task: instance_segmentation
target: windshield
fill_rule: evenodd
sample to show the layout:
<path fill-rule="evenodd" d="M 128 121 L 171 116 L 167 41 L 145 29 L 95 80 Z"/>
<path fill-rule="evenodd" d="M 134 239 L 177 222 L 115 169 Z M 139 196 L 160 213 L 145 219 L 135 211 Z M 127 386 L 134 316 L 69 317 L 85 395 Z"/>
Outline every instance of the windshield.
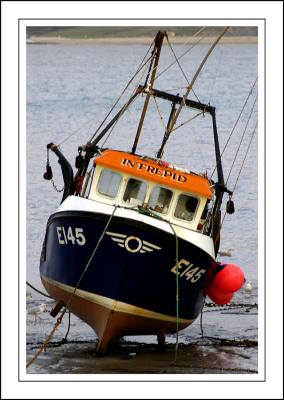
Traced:
<path fill-rule="evenodd" d="M 148 206 L 151 209 L 160 213 L 165 214 L 168 212 L 171 200 L 173 195 L 172 191 L 164 188 L 163 187 L 155 186 L 152 191 L 149 199 Z"/>
<path fill-rule="evenodd" d="M 101 172 L 98 184 L 97 189 L 98 192 L 103 195 L 111 198 L 115 198 L 117 196 L 122 177 L 121 176 L 121 175 L 117 173 L 106 169 Z"/>
<path fill-rule="evenodd" d="M 176 208 L 174 214 L 175 217 L 184 220 L 188 221 L 192 221 L 198 204 L 198 198 L 183 194 L 179 196 L 179 197 Z"/>
<path fill-rule="evenodd" d="M 123 197 L 123 201 L 132 206 L 141 206 L 144 202 L 146 194 L 147 188 L 147 187 L 146 183 L 136 179 L 130 178 L 127 183 L 127 184 Z"/>

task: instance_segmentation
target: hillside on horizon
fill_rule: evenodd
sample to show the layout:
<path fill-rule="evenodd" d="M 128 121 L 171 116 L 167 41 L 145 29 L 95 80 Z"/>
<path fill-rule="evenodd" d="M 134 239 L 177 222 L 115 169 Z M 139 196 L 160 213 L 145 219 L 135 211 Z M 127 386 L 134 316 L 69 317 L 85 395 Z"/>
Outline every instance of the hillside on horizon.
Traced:
<path fill-rule="evenodd" d="M 176 27 L 166 26 L 147 27 L 131 26 L 105 26 L 63 27 L 60 26 L 56 27 L 32 26 L 26 28 L 26 34 L 27 38 L 34 36 L 56 37 L 73 39 L 86 38 L 120 38 L 131 37 L 154 36 L 158 30 L 165 30 L 173 36 L 193 36 L 202 27 L 192 26 L 180 26 Z M 238 27 L 231 27 L 225 36 L 258 36 L 258 27 L 244 26 Z M 201 35 L 210 36 L 214 36 L 220 33 L 222 27 L 206 27 L 204 31 L 202 31 Z"/>

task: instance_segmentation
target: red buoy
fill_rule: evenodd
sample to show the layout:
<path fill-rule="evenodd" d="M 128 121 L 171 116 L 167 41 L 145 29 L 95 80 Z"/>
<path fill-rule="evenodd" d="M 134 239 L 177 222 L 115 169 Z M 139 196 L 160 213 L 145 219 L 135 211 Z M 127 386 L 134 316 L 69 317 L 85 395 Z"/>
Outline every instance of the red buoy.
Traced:
<path fill-rule="evenodd" d="M 226 304 L 230 302 L 233 297 L 234 293 L 240 289 L 243 284 L 245 280 L 244 275 L 240 267 L 234 264 L 227 264 L 223 266 L 220 262 L 219 264 L 220 270 L 216 274 L 212 281 L 207 288 L 206 293 L 214 303 L 219 304 Z"/>
<path fill-rule="evenodd" d="M 227 264 L 221 271 L 217 273 L 213 280 L 211 284 L 217 291 L 224 293 L 232 293 L 238 291 L 242 286 L 245 280 L 244 275 L 240 267 L 234 264 Z"/>
<path fill-rule="evenodd" d="M 207 294 L 210 298 L 215 304 L 220 304 L 220 305 L 229 303 L 232 300 L 234 293 L 223 293 L 215 289 L 214 287 L 210 286 L 209 287 L 207 291 Z"/>

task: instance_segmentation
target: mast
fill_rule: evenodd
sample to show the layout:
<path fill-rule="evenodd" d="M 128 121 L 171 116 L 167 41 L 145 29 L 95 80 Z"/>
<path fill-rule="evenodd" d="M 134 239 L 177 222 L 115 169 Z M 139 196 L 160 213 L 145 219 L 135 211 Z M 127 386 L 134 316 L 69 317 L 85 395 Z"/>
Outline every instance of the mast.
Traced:
<path fill-rule="evenodd" d="M 132 154 L 134 154 L 135 153 L 140 136 L 147 109 L 151 94 L 150 89 L 152 88 L 155 78 L 161 50 L 162 45 L 164 37 L 167 33 L 159 31 L 156 36 L 155 39 L 155 46 L 153 50 L 154 58 L 154 63 L 151 63 L 150 69 L 153 71 L 149 71 L 148 76 L 149 76 L 151 72 L 150 82 L 148 84 L 146 79 L 145 85 L 147 92 L 146 97 L 143 108 L 138 127 L 134 142 L 132 149 Z"/>
<path fill-rule="evenodd" d="M 162 143 L 161 147 L 157 154 L 157 158 L 161 158 L 163 154 L 164 150 L 164 147 L 173 129 L 179 115 L 182 109 L 186 102 L 186 100 L 189 94 L 192 89 L 195 82 L 203 67 L 209 56 L 217 44 L 227 31 L 230 27 L 226 27 L 214 42 L 206 54 L 201 63 L 190 83 L 187 88 L 187 90 L 183 97 L 183 101 L 181 102 L 179 107 L 175 113 L 174 113 L 173 117 L 170 122 L 169 120 L 169 125 L 165 132 L 164 139 Z"/>

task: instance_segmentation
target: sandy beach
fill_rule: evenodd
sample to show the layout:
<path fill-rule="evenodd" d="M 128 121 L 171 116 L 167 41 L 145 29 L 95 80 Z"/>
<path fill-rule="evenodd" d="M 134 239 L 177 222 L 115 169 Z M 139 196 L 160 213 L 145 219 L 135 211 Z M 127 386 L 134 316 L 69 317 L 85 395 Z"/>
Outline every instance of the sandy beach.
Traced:
<path fill-rule="evenodd" d="M 86 44 L 90 45 L 103 44 L 148 44 L 152 42 L 153 38 L 151 37 L 125 37 L 121 38 L 117 37 L 91 38 L 84 38 L 72 39 L 59 37 L 30 36 L 26 41 L 27 44 L 58 44 L 81 45 Z M 254 44 L 258 43 L 258 36 L 248 36 L 228 37 L 230 36 L 222 38 L 221 42 L 225 44 L 247 44 L 251 43 Z M 190 44 L 198 42 L 200 38 L 196 37 L 184 37 L 181 36 L 177 37 L 170 37 L 169 39 L 171 43 L 176 44 Z M 200 43 L 206 44 L 210 44 L 214 41 L 214 37 L 204 37 Z"/>

